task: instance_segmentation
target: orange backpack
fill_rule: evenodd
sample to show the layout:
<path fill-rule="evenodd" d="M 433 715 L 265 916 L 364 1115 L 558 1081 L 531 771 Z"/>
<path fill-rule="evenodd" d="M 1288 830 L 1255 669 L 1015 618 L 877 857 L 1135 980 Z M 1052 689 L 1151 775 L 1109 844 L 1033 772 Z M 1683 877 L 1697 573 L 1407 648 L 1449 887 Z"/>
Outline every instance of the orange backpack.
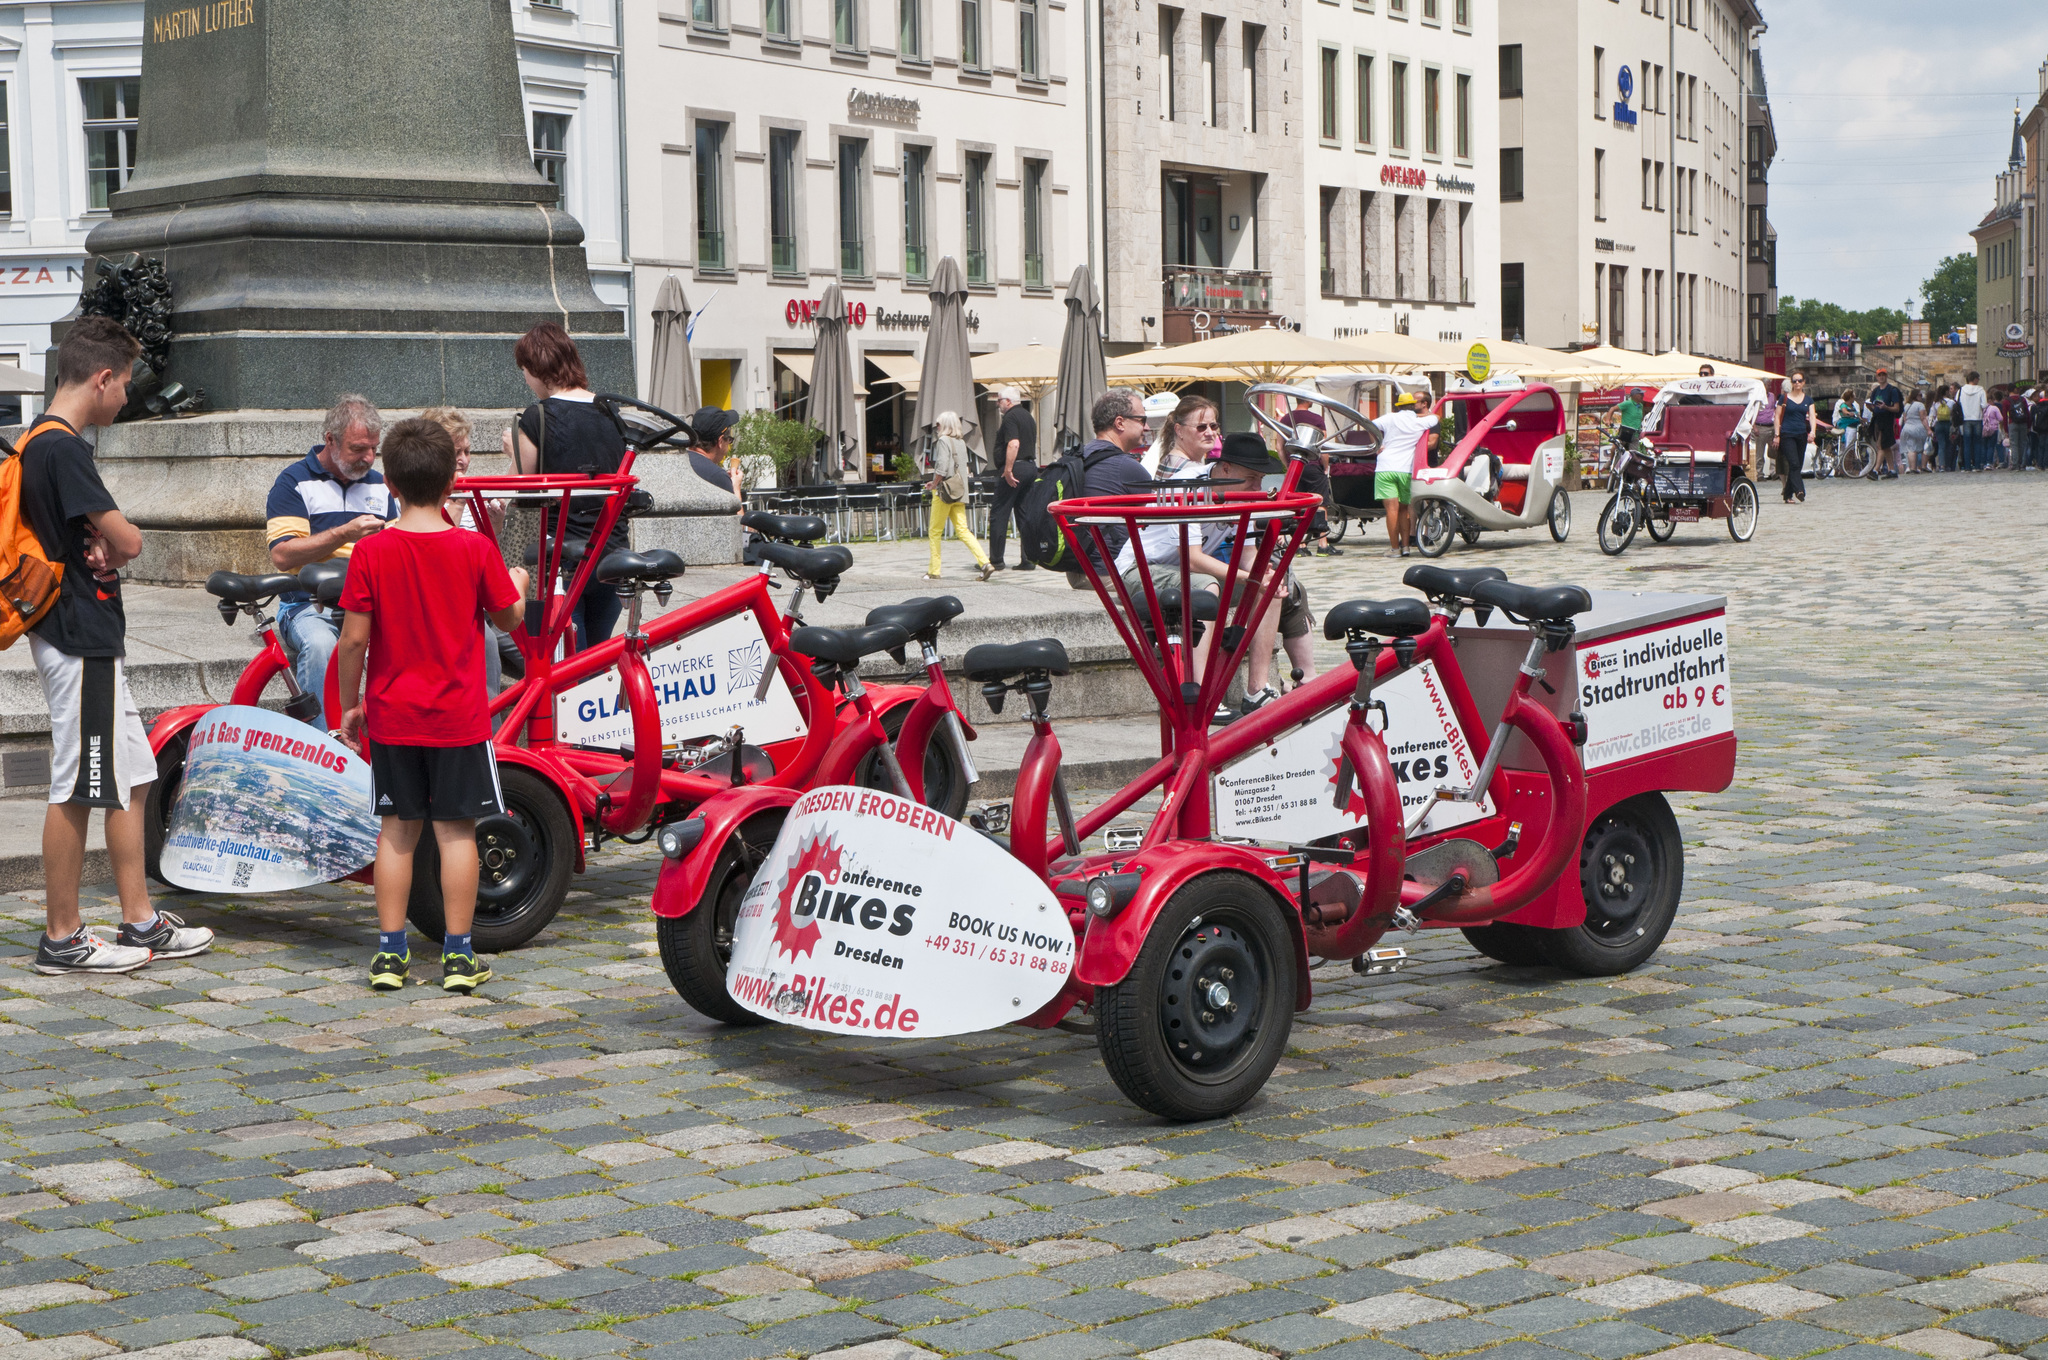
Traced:
<path fill-rule="evenodd" d="M 43 432 L 67 428 L 59 421 L 49 420 L 33 426 L 17 448 L 0 463 L 0 650 L 5 650 L 40 623 L 57 601 L 64 569 L 62 562 L 51 562 L 22 509 L 22 451 Z"/>

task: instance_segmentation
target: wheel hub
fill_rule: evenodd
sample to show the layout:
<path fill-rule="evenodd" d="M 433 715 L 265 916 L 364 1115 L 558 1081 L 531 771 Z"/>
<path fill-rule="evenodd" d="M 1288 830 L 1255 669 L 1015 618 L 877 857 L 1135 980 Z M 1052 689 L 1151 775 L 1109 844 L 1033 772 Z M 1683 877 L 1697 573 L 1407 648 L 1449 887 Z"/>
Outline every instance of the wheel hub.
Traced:
<path fill-rule="evenodd" d="M 541 866 L 531 827 L 515 813 L 502 813 L 479 819 L 476 832 L 479 860 L 478 915 L 487 917 L 504 915 L 517 907 Z"/>
<path fill-rule="evenodd" d="M 1188 932 L 1176 947 L 1160 995 L 1160 1017 L 1170 1051 L 1183 1067 L 1206 1074 L 1228 1066 L 1256 1040 L 1264 987 L 1257 958 L 1242 933 L 1229 923 L 1203 924 Z"/>
<path fill-rule="evenodd" d="M 1640 829 L 1624 822 L 1602 821 L 1588 837 L 1582 859 L 1582 876 L 1588 908 L 1585 929 L 1601 940 L 1616 944 L 1627 943 L 1642 932 L 1638 917 L 1649 902 L 1655 885 L 1655 859 L 1651 848 Z"/>

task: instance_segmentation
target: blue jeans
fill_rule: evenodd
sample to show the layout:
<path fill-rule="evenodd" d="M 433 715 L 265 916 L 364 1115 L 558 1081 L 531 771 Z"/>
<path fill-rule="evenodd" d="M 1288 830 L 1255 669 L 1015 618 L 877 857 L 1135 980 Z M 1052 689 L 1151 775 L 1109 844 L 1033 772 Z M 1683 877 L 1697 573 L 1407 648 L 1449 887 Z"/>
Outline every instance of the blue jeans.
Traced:
<path fill-rule="evenodd" d="M 291 660 L 293 672 L 301 690 L 325 702 L 325 683 L 329 662 L 338 642 L 338 626 L 326 611 L 309 602 L 281 604 L 277 617 L 278 633 Z"/>
<path fill-rule="evenodd" d="M 1935 422 L 1933 434 L 1933 442 L 1935 457 L 1935 466 L 1942 471 L 1952 470 L 1954 465 L 1950 421 Z"/>
<path fill-rule="evenodd" d="M 1962 465 L 1964 469 L 1974 471 L 1981 465 L 1983 436 L 1981 420 L 1966 420 L 1962 421 Z"/>
<path fill-rule="evenodd" d="M 623 610 L 623 603 L 615 585 L 600 582 L 593 578 L 572 608 L 576 651 L 584 650 L 595 643 L 609 638 Z"/>

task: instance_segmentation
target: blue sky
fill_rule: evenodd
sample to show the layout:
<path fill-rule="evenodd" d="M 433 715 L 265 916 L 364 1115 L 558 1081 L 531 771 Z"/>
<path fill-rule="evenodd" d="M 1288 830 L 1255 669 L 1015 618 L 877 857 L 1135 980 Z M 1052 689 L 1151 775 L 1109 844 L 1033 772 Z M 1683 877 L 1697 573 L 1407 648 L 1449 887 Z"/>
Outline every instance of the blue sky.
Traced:
<path fill-rule="evenodd" d="M 1771 172 L 1771 216 L 1779 238 L 1778 282 L 1781 294 L 1834 302 L 1849 307 L 1902 306 L 1943 256 L 1974 250 L 1968 232 L 1993 204 L 1993 180 L 2007 162 L 2015 98 L 2031 106 L 2040 92 L 2038 69 L 2048 57 L 2048 2 L 2025 0 L 1759 0 L 1768 25 L 1762 49 L 1780 150 Z"/>

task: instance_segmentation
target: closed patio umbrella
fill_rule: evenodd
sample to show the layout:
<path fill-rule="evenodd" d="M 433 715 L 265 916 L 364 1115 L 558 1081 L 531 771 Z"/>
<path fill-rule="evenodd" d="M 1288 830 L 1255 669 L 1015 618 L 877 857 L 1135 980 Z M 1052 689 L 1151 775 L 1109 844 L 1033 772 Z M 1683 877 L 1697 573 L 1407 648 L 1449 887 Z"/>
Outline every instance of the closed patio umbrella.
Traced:
<path fill-rule="evenodd" d="M 1108 390 L 1102 334 L 1099 296 L 1086 265 L 1076 267 L 1070 280 L 1065 301 L 1067 316 L 1060 353 L 1055 421 L 1059 447 L 1088 440 L 1092 435 L 1091 407 Z"/>
<path fill-rule="evenodd" d="M 826 287 L 816 317 L 816 344 L 813 357 L 809 406 L 810 421 L 823 435 L 822 473 L 836 480 L 844 471 L 858 468 L 857 420 L 854 397 L 855 386 L 847 341 L 844 302 L 838 283 Z"/>
<path fill-rule="evenodd" d="M 700 407 L 698 377 L 688 342 L 689 306 L 679 280 L 672 274 L 663 279 L 653 304 L 648 397 L 650 404 L 676 415 L 686 417 Z"/>
<path fill-rule="evenodd" d="M 926 341 L 913 428 L 921 446 L 930 439 L 937 415 L 951 410 L 961 419 L 964 438 L 978 465 L 985 465 L 985 444 L 979 422 L 965 314 L 968 291 L 959 264 L 950 254 L 939 261 L 930 286 L 931 320 Z"/>

